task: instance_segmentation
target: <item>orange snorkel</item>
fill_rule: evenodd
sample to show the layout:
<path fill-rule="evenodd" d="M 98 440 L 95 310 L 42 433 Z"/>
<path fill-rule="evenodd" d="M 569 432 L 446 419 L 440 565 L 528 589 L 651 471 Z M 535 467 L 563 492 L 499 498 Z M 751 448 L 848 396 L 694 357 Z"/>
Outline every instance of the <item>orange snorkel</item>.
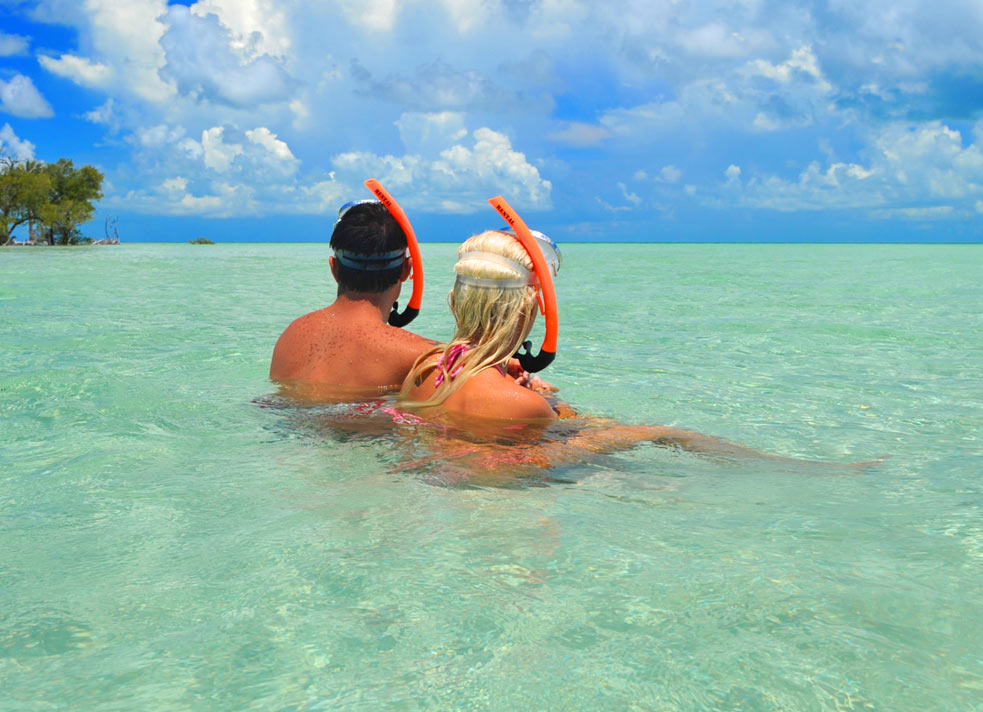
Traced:
<path fill-rule="evenodd" d="M 501 195 L 488 200 L 514 231 L 516 237 L 531 259 L 539 284 L 539 299 L 540 311 L 545 317 L 545 337 L 539 353 L 534 356 L 530 351 L 529 341 L 525 342 L 525 352 L 516 354 L 523 369 L 531 373 L 543 370 L 554 360 L 557 349 L 558 317 L 555 291 L 553 281 L 553 276 L 540 247 L 524 222 Z"/>
<path fill-rule="evenodd" d="M 407 325 L 418 315 L 422 303 L 423 285 L 423 271 L 419 245 L 412 227 L 406 215 L 399 205 L 377 180 L 373 178 L 365 181 L 364 184 L 386 208 L 402 229 L 405 235 L 410 254 L 411 266 L 411 272 L 409 278 L 413 283 L 413 290 L 408 304 L 403 312 L 398 312 L 398 302 L 394 304 L 388 318 L 388 323 L 393 326 L 400 327 Z"/>

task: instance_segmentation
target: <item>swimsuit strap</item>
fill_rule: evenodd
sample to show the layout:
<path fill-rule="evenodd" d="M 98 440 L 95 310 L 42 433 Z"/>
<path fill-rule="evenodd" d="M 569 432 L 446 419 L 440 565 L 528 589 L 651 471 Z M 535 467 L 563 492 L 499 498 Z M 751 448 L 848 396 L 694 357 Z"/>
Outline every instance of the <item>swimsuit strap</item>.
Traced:
<path fill-rule="evenodd" d="M 471 349 L 467 344 L 457 344 L 449 349 L 446 353 L 447 360 L 445 364 L 445 355 L 441 356 L 436 365 L 437 374 L 435 380 L 435 386 L 438 387 L 445 381 L 445 375 L 448 380 L 453 380 L 464 368 L 463 364 L 459 365 L 454 369 L 455 364 Z M 507 373 L 505 367 L 499 364 L 496 367 L 504 377 Z"/>
<path fill-rule="evenodd" d="M 466 344 L 458 344 L 453 346 L 443 355 L 441 356 L 436 365 L 438 372 L 435 381 L 435 386 L 438 387 L 444 382 L 445 376 L 451 380 L 458 375 L 463 369 L 463 365 L 458 366 L 457 370 L 452 370 L 456 362 L 470 349 Z M 445 365 L 445 354 L 447 359 L 447 363 Z"/>

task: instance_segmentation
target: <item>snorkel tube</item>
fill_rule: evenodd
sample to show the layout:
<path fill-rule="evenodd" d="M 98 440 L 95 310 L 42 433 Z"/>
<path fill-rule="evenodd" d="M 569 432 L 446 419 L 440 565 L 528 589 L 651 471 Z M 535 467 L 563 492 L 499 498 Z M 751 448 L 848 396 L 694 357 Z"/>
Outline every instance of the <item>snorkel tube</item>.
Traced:
<path fill-rule="evenodd" d="M 375 178 L 366 180 L 364 184 L 386 208 L 402 229 L 405 235 L 410 255 L 411 271 L 409 278 L 413 283 L 412 294 L 408 304 L 402 313 L 398 311 L 398 302 L 394 303 L 387 322 L 394 327 L 402 327 L 408 324 L 418 315 L 422 301 L 423 287 L 423 269 L 419 246 L 413 229 L 406 215 L 399 205 Z"/>
<path fill-rule="evenodd" d="M 528 227 L 501 195 L 490 199 L 489 202 L 512 229 L 533 263 L 533 268 L 539 283 L 539 300 L 540 311 L 545 317 L 545 335 L 543 343 L 538 354 L 531 354 L 531 344 L 527 340 L 523 345 L 526 352 L 517 352 L 515 356 L 524 370 L 533 373 L 543 370 L 554 360 L 557 348 L 558 318 L 553 276 L 540 247 Z"/>

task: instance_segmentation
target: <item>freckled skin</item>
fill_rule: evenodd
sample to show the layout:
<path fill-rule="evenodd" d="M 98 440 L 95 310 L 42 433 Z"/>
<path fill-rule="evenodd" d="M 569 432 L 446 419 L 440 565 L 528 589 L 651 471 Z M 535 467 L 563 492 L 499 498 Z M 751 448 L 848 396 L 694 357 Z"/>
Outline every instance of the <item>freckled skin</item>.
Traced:
<path fill-rule="evenodd" d="M 316 387 L 319 394 L 326 397 L 345 397 L 361 391 L 377 393 L 382 389 L 398 389 L 417 357 L 433 345 L 431 341 L 400 328 L 389 326 L 387 320 L 393 302 L 399 297 L 402 281 L 382 293 L 339 292 L 335 302 L 327 307 L 300 317 L 290 324 L 279 338 L 274 349 L 269 378 L 282 383 Z M 332 273 L 336 273 L 335 260 L 331 258 Z M 408 275 L 408 266 L 402 278 Z"/>
<path fill-rule="evenodd" d="M 502 374 L 498 369 L 488 368 L 474 375 L 439 406 L 441 410 L 451 413 L 487 418 L 547 423 L 557 418 L 557 414 L 543 396 L 527 387 L 516 383 L 515 378 Z M 420 385 L 412 389 L 409 397 L 413 400 L 424 400 L 430 397 L 436 389 L 434 376 L 431 372 Z"/>

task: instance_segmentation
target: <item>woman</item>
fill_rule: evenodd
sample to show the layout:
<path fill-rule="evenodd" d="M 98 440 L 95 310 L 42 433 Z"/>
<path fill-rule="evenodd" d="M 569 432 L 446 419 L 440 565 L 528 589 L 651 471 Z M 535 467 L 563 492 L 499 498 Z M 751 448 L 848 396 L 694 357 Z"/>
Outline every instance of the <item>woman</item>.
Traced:
<path fill-rule="evenodd" d="M 404 382 L 402 392 L 406 406 L 423 409 L 436 408 L 453 415 L 548 424 L 558 416 L 545 397 L 508 376 L 507 365 L 532 328 L 537 310 L 537 282 L 531 258 L 515 236 L 502 231 L 490 230 L 470 238 L 460 246 L 454 270 L 457 278 L 448 301 L 457 326 L 453 339 L 447 344 L 434 347 L 420 356 Z"/>
<path fill-rule="evenodd" d="M 440 414 L 473 434 L 492 435 L 484 449 L 458 439 L 444 443 L 443 452 L 433 459 L 458 460 L 473 479 L 474 474 L 508 476 L 581 461 L 594 454 L 612 452 L 644 441 L 723 457 L 764 459 L 779 462 L 852 469 L 877 463 L 844 464 L 811 462 L 770 455 L 698 433 L 673 427 L 627 425 L 604 419 L 578 416 L 567 406 L 551 402 L 506 373 L 507 363 L 526 338 L 534 322 L 538 306 L 537 289 L 544 289 L 543 304 L 554 306 L 552 279 L 560 264 L 559 251 L 549 238 L 535 232 L 535 243 L 528 234 L 523 242 L 510 231 L 489 230 L 468 239 L 460 246 L 454 270 L 457 277 L 448 301 L 457 326 L 453 339 L 448 344 L 436 346 L 420 356 L 404 382 L 401 392 L 404 406 L 430 416 Z M 555 427 L 545 439 L 538 436 L 558 417 L 575 418 L 558 434 Z M 496 436 L 509 435 L 511 446 Z M 529 253 L 538 246 L 542 251 L 538 257 Z M 545 280 L 538 277 L 547 269 L 551 272 Z M 547 336 L 550 331 L 549 311 L 547 307 Z"/>

